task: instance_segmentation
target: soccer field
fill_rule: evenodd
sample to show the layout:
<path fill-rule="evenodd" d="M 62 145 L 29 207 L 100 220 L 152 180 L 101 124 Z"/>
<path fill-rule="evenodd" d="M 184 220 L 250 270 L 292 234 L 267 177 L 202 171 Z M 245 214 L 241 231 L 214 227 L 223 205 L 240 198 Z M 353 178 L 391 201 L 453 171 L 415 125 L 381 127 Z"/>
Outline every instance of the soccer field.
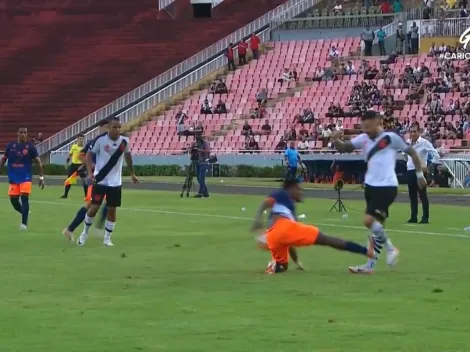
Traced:
<path fill-rule="evenodd" d="M 364 263 L 362 257 L 317 247 L 301 249 L 300 255 L 307 271 L 290 271 L 284 274 L 265 276 L 263 272 L 270 256 L 255 248 L 253 237 L 248 231 L 251 219 L 262 199 L 258 196 L 214 195 L 208 199 L 180 199 L 177 193 L 125 190 L 113 238 L 114 248 L 104 248 L 97 237 L 91 235 L 85 247 L 80 248 L 67 242 L 61 233 L 83 202 L 80 187 L 74 187 L 68 200 L 59 199 L 61 188 L 51 186 L 42 191 L 35 188 L 32 198 L 29 232 L 18 232 L 20 216 L 12 210 L 6 197 L 2 196 L 0 204 L 1 248 L 0 351 L 94 352 L 103 351 L 123 352 L 138 351 L 305 352 L 309 351 L 338 352 L 415 351 L 419 352 L 470 351 L 468 332 L 470 324 L 470 267 L 468 263 L 470 238 L 462 229 L 470 224 L 468 207 L 431 205 L 431 224 L 407 226 L 408 204 L 396 204 L 392 207 L 388 233 L 402 253 L 397 271 L 389 271 L 382 262 L 376 273 L 370 276 L 353 276 L 347 272 L 347 266 Z M 306 222 L 316 224 L 325 232 L 364 243 L 367 233 L 361 226 L 363 202 L 346 201 L 346 207 L 355 208 L 344 221 L 339 214 L 328 212 L 334 200 L 308 199 L 299 207 L 299 213 L 306 213 Z M 0 193 L 6 194 L 7 186 L 0 183 Z"/>

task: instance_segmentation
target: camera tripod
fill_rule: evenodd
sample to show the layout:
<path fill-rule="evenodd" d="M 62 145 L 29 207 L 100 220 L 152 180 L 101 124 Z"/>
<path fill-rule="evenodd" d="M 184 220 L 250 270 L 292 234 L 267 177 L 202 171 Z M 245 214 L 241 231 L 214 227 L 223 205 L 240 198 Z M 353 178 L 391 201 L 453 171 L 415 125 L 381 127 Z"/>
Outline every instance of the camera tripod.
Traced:
<path fill-rule="evenodd" d="M 341 199 L 341 190 L 337 190 L 337 199 L 333 206 L 331 207 L 329 211 L 331 212 L 334 210 L 337 212 L 346 212 L 347 214 L 347 210 L 344 204 Z"/>
<path fill-rule="evenodd" d="M 196 161 L 191 161 L 187 168 L 187 172 L 186 177 L 180 196 L 182 198 L 186 190 L 186 197 L 190 198 L 189 197 L 189 194 L 192 188 L 194 175 L 196 174 Z"/>

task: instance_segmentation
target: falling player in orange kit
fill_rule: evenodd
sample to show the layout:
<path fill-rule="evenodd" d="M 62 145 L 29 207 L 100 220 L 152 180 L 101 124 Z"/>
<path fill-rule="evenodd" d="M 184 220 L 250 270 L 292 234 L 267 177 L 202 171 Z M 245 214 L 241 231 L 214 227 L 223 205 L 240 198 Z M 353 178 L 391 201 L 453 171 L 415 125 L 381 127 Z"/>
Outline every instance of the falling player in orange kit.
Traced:
<path fill-rule="evenodd" d="M 283 189 L 273 192 L 262 204 L 257 213 L 252 230 L 257 231 L 263 228 L 262 219 L 265 210 L 271 209 L 269 217 L 269 229 L 262 235 L 257 238 L 259 246 L 271 252 L 272 258 L 266 270 L 266 274 L 282 273 L 288 269 L 289 254 L 296 256 L 295 248 L 304 246 L 319 245 L 328 246 L 336 249 L 364 255 L 370 258 L 375 258 L 375 254 L 373 248 L 367 248 L 353 242 L 346 241 L 342 239 L 325 235 L 316 227 L 312 225 L 308 225 L 298 222 L 295 213 L 295 202 L 300 202 L 302 199 L 302 188 L 297 180 L 286 180 L 283 185 Z M 301 265 L 297 258 L 292 258 L 301 269 Z"/>

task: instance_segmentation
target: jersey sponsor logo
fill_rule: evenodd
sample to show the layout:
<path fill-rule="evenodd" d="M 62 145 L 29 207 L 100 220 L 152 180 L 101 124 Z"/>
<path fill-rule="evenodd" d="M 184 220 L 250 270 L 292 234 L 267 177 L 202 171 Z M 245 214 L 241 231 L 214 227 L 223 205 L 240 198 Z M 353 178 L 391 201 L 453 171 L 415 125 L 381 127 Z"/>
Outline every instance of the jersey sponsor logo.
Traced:
<path fill-rule="evenodd" d="M 389 135 L 386 135 L 380 139 L 369 151 L 367 154 L 367 161 L 368 161 L 378 152 L 385 149 L 387 147 L 391 144 L 391 139 Z"/>

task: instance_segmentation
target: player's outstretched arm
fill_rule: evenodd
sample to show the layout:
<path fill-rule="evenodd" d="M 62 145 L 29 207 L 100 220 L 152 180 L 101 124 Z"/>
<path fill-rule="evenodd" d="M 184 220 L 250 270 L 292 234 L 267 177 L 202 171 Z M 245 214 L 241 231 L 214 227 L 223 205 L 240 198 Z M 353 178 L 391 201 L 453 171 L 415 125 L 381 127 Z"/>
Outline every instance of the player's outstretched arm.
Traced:
<path fill-rule="evenodd" d="M 134 184 L 139 183 L 139 182 L 135 174 L 133 165 L 133 161 L 131 153 L 128 151 L 127 150 L 124 154 L 124 159 L 125 157 L 126 164 L 130 171 L 131 175 L 132 181 Z"/>
<path fill-rule="evenodd" d="M 37 166 L 38 166 L 39 172 L 39 185 L 41 189 L 44 189 L 45 184 L 44 181 L 44 175 L 43 168 L 41 160 L 39 156 L 38 156 L 34 159 Z"/>
<path fill-rule="evenodd" d="M 274 203 L 274 199 L 270 197 L 267 197 L 263 202 L 258 209 L 256 214 L 255 217 L 253 225 L 251 229 L 252 232 L 259 230 L 264 227 L 263 226 L 263 222 L 262 221 L 264 212 L 269 209 L 271 209 Z"/>
<path fill-rule="evenodd" d="M 331 139 L 336 149 L 341 153 L 349 153 L 353 152 L 356 148 L 354 146 L 352 142 L 348 141 L 346 142 L 341 140 L 340 138 L 342 134 L 340 131 L 336 131 L 332 133 Z"/>

